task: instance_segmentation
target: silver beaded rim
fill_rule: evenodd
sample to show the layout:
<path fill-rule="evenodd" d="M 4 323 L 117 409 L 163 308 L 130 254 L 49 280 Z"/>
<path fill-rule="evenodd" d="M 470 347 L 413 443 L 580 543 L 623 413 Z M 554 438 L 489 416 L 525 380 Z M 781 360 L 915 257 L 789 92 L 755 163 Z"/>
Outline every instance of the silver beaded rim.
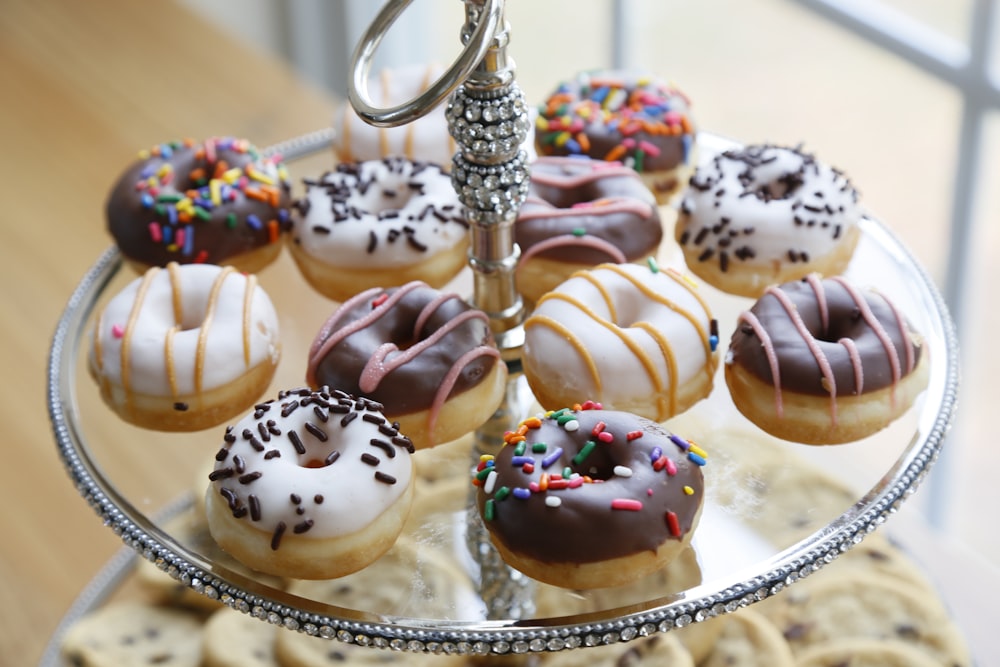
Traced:
<path fill-rule="evenodd" d="M 959 379 L 958 349 L 954 327 L 943 300 L 927 273 L 881 222 L 865 218 L 862 230 L 910 267 L 932 312 L 928 313 L 943 342 L 943 350 L 931 350 L 932 382 L 924 410 L 936 409 L 923 440 L 911 443 L 884 480 L 830 526 L 763 564 L 761 573 L 745 580 L 709 583 L 686 592 L 685 599 L 597 622 L 577 623 L 572 618 L 467 622 L 399 618 L 362 621 L 309 611 L 267 595 L 247 590 L 236 577 L 188 553 L 116 493 L 112 483 L 100 476 L 79 433 L 74 396 L 75 367 L 85 323 L 100 293 L 123 263 L 116 247 L 104 252 L 75 288 L 57 324 L 50 349 L 47 371 L 47 400 L 50 419 L 59 453 L 74 485 L 100 518 L 127 546 L 179 582 L 208 597 L 267 622 L 312 635 L 359 645 L 402 651 L 473 655 L 523 654 L 612 644 L 679 628 L 745 607 L 771 596 L 815 572 L 856 545 L 885 522 L 918 487 L 938 457 L 955 412 Z M 323 130 L 270 147 L 266 152 L 281 152 L 294 159 L 329 146 L 330 133 Z"/>

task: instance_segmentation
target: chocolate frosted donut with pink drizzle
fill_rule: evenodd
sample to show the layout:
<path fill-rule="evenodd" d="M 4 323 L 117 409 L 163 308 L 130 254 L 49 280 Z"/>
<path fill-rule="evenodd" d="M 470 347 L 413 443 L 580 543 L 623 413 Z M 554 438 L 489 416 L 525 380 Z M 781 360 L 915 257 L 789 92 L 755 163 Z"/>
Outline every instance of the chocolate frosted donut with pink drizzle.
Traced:
<path fill-rule="evenodd" d="M 502 400 L 507 370 L 495 345 L 486 314 L 466 304 L 457 294 L 438 291 L 417 280 L 394 289 L 372 288 L 344 302 L 323 325 L 310 347 L 306 380 L 313 387 L 327 386 L 374 400 L 383 405 L 386 418 L 399 423 L 418 449 L 460 437 L 485 422 Z"/>
<path fill-rule="evenodd" d="M 906 411 L 926 384 L 927 374 L 920 337 L 896 305 L 879 292 L 858 289 L 842 276 L 822 279 L 813 273 L 801 280 L 769 287 L 751 309 L 740 314 L 726 359 L 726 380 L 738 408 L 760 427 L 776 436 L 809 444 L 834 444 L 856 440 L 880 429 Z"/>
<path fill-rule="evenodd" d="M 641 261 L 657 252 L 663 236 L 662 224 L 655 197 L 634 171 L 619 163 L 580 157 L 543 157 L 532 163 L 529 195 L 520 210 L 515 227 L 515 240 L 522 252 L 517 277 L 519 289 L 529 300 L 537 300 L 545 292 L 551 290 L 575 272 L 607 262 L 618 263 Z"/>

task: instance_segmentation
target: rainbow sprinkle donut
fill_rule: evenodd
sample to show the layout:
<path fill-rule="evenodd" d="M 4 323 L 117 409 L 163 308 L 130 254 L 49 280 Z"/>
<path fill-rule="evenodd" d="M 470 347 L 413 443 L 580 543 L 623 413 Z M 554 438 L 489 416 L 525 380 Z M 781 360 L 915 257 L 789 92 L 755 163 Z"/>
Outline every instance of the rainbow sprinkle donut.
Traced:
<path fill-rule="evenodd" d="M 573 80 L 562 83 L 540 107 L 536 123 L 536 142 L 539 155 L 576 155 L 623 163 L 637 171 L 662 204 L 675 192 L 694 163 L 695 127 L 690 115 L 688 98 L 674 86 L 649 75 L 637 73 L 609 71 L 580 73 Z"/>

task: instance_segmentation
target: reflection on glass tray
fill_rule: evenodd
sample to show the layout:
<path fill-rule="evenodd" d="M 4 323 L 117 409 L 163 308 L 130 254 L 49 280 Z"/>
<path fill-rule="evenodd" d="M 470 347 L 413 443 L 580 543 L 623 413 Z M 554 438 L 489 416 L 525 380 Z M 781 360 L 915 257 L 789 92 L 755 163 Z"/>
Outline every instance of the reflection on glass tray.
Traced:
<path fill-rule="evenodd" d="M 201 504 L 221 429 L 192 434 L 168 434 L 146 431 L 117 420 L 103 403 L 86 370 L 86 349 L 94 310 L 134 277 L 113 249 L 100 258 L 78 287 L 56 332 L 49 371 L 50 410 L 60 451 L 82 494 L 124 542 L 183 585 L 260 618 L 309 633 L 363 644 L 419 651 L 438 650 L 476 654 L 553 650 L 617 641 L 678 627 L 753 603 L 821 567 L 876 528 L 919 482 L 936 456 L 956 403 L 957 365 L 954 334 L 940 297 L 927 275 L 881 223 L 867 218 L 862 225 L 863 235 L 847 274 L 859 286 L 878 284 L 924 335 L 931 365 L 929 386 L 913 408 L 887 429 L 860 442 L 834 447 L 808 447 L 767 437 L 735 411 L 719 369 L 712 396 L 667 423 L 671 430 L 698 441 L 708 452 L 706 508 L 689 550 L 668 568 L 635 585 L 583 593 L 537 584 L 502 565 L 480 534 L 479 518 L 468 513 L 472 436 L 415 454 L 420 475 L 414 511 L 397 547 L 365 571 L 336 582 L 290 582 L 251 573 L 219 551 L 204 532 Z M 271 391 L 302 385 L 309 342 L 334 305 L 309 289 L 286 254 L 258 276 L 280 311 L 284 353 Z M 704 287 L 724 340 L 749 301 Z M 515 375 L 510 390 L 513 406 L 525 416 L 537 410 L 522 378 Z M 680 250 L 667 240 L 659 258 L 661 265 L 681 266 Z M 705 135 L 699 140 L 702 160 L 730 143 Z M 179 497 L 194 498 L 186 508 L 165 519 L 162 509 Z M 469 294 L 467 271 L 449 287 Z M 292 165 L 292 178 L 311 176 L 313 171 Z M 664 211 L 665 224 L 672 225 L 672 212 Z"/>

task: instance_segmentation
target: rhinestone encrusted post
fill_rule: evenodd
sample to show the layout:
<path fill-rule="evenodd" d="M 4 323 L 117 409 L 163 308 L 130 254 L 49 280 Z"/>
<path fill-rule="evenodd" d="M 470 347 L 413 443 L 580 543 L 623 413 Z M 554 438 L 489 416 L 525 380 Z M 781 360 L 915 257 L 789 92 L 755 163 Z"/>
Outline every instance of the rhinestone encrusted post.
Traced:
<path fill-rule="evenodd" d="M 514 80 L 514 61 L 508 56 L 509 24 L 502 18 L 485 57 L 450 98 L 445 111 L 450 133 L 459 146 L 453 160 L 452 183 L 460 199 L 466 207 L 471 229 L 470 265 L 473 272 L 475 305 L 487 313 L 499 345 L 508 360 L 517 356 L 523 340 L 523 302 L 514 285 L 514 274 L 520 254 L 513 237 L 513 227 L 520 207 L 527 195 L 529 175 L 526 152 L 522 148 L 531 125 L 523 94 Z M 466 22 L 462 30 L 462 42 L 467 44 L 482 15 L 484 0 L 465 0 Z"/>

